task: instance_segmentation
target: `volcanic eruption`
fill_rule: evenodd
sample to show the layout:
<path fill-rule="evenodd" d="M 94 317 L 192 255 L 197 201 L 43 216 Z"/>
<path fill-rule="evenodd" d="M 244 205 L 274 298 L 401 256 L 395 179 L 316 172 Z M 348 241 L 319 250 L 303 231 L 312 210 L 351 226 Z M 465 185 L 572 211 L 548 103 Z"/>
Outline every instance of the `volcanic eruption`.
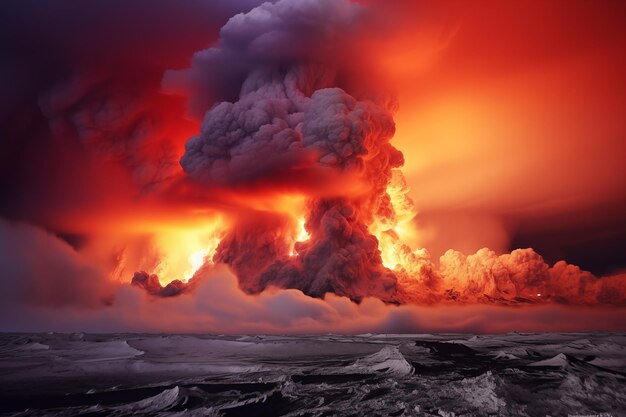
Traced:
<path fill-rule="evenodd" d="M 366 54 L 358 40 L 374 17 L 366 7 L 347 1 L 281 1 L 265 4 L 231 18 L 221 29 L 216 46 L 196 53 L 190 69 L 165 73 L 164 87 L 188 91 L 192 112 L 203 116 L 199 134 L 188 140 L 180 163 L 187 177 L 198 186 L 241 194 L 231 224 L 224 228 L 215 251 L 205 251 L 206 262 L 228 264 L 238 277 L 240 288 L 253 295 L 272 287 L 299 289 L 313 298 L 332 293 L 358 301 L 373 296 L 387 303 L 483 302 L 504 303 L 559 301 L 570 303 L 603 303 L 618 304 L 624 303 L 624 275 L 601 280 L 563 261 L 551 268 L 533 249 L 522 249 L 500 256 L 485 248 L 470 256 L 451 250 L 434 263 L 427 250 L 411 246 L 418 231 L 414 220 L 417 213 L 402 173 L 403 154 L 390 143 L 395 131 L 393 116 L 398 101 L 380 80 L 379 68 L 355 57 Z M 140 272 L 132 280 L 152 294 L 169 296 L 188 291 L 190 284 L 177 280 L 163 287 L 155 276 Z M 258 208 L 246 196 L 252 190 L 276 198 L 291 197 L 293 205 Z"/>

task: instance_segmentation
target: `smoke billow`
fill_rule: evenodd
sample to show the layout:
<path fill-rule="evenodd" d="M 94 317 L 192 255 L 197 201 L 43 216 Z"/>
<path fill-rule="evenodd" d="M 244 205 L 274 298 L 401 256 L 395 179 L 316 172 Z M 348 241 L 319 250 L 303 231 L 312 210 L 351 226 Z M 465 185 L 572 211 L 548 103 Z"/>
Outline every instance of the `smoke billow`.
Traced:
<path fill-rule="evenodd" d="M 395 128 L 392 115 L 396 102 L 357 82 L 359 66 L 344 59 L 355 51 L 349 51 L 351 34 L 358 30 L 364 15 L 362 7 L 347 1 L 281 1 L 262 5 L 248 13 L 235 16 L 222 28 L 218 46 L 195 54 L 193 69 L 182 73 L 168 73 L 165 84 L 185 81 L 188 85 L 204 87 L 210 95 L 192 94 L 194 108 L 217 101 L 205 114 L 200 134 L 187 142 L 181 165 L 189 177 L 201 182 L 226 186 L 266 185 L 278 187 L 287 186 L 307 199 L 304 217 L 309 240 L 295 243 L 294 254 L 290 247 L 288 220 L 257 218 L 233 229 L 219 244 L 214 260 L 231 265 L 240 277 L 243 288 L 250 292 L 260 292 L 269 285 L 301 289 L 308 295 L 319 296 L 331 292 L 358 300 L 372 294 L 388 302 L 398 301 L 396 276 L 383 266 L 377 240 L 367 228 L 377 215 L 393 216 L 393 209 L 386 191 L 394 169 L 403 165 L 403 155 L 389 143 Z M 336 181 L 344 182 L 339 188 Z"/>
<path fill-rule="evenodd" d="M 626 303 L 626 293 L 623 289 L 626 282 L 626 275 L 617 275 L 610 277 L 598 278 L 574 265 L 561 261 L 550 267 L 539 254 L 531 249 L 520 249 L 499 256 L 494 252 L 484 248 L 472 255 L 466 256 L 457 251 L 449 250 L 440 259 L 440 272 L 446 289 L 443 295 L 444 300 L 467 302 L 507 303 L 514 302 L 522 302 L 529 303 L 547 301 L 577 304 L 594 304 L 601 303 L 622 305 Z"/>

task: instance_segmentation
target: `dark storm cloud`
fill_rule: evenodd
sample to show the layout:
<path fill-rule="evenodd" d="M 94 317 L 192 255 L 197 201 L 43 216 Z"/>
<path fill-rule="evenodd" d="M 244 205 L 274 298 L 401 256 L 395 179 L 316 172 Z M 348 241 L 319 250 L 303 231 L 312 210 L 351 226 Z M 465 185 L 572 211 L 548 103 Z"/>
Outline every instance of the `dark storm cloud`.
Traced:
<path fill-rule="evenodd" d="M 327 168 L 336 168 L 346 171 L 363 169 L 363 159 L 371 150 L 371 142 L 387 142 L 394 130 L 393 120 L 385 109 L 370 102 L 357 100 L 339 88 L 326 88 L 323 84 L 311 94 L 298 89 L 298 82 L 310 82 L 298 67 L 283 74 L 273 68 L 269 74 L 253 73 L 242 88 L 242 98 L 235 103 L 222 102 L 207 112 L 200 134 L 187 142 L 185 154 L 180 163 L 190 177 L 212 184 L 224 184 L 253 183 L 269 177 L 280 183 L 280 177 L 293 182 L 293 175 L 304 177 Z M 402 155 L 389 149 L 390 158 L 397 167 L 402 161 Z M 252 85 L 254 90 L 248 92 L 247 85 Z"/>

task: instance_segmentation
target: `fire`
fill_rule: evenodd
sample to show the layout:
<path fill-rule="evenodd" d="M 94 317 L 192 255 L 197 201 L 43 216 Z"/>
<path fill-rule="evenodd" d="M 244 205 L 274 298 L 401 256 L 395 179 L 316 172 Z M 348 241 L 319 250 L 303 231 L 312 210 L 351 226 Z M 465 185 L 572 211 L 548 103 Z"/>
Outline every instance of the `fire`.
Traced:
<path fill-rule="evenodd" d="M 370 232 L 375 235 L 379 242 L 379 247 L 384 267 L 394 270 L 401 267 L 406 270 L 412 270 L 413 259 L 421 253 L 419 249 L 411 250 L 417 238 L 417 231 L 413 220 L 417 213 L 412 201 L 407 196 L 409 190 L 401 170 L 393 170 L 391 180 L 386 190 L 390 198 L 394 214 L 392 218 L 386 218 L 376 217 L 370 227 Z"/>
<path fill-rule="evenodd" d="M 187 270 L 183 275 L 186 280 L 192 277 L 195 272 L 203 265 L 208 254 L 207 250 L 200 249 L 191 254 L 188 258 L 188 261 L 191 266 L 191 269 Z"/>
<path fill-rule="evenodd" d="M 207 262 L 211 262 L 220 241 L 220 237 L 214 237 L 209 240 L 209 242 L 202 248 L 194 251 L 187 259 L 190 268 L 183 272 L 182 276 L 184 281 L 187 281 L 192 278 L 197 271 Z"/>
<path fill-rule="evenodd" d="M 187 281 L 194 276 L 195 272 L 203 266 L 207 261 L 210 262 L 218 246 L 221 236 L 211 226 L 204 230 L 175 230 L 161 234 L 157 238 L 157 244 L 160 254 L 160 258 L 154 272 L 158 276 L 161 283 L 166 284 L 175 279 L 179 279 Z"/>
<path fill-rule="evenodd" d="M 310 238 L 310 234 L 308 232 L 305 227 L 305 222 L 307 222 L 303 219 L 300 219 L 298 222 L 300 230 L 296 240 L 298 242 L 306 241 Z"/>
<path fill-rule="evenodd" d="M 183 281 L 189 280 L 204 263 L 212 260 L 214 254 L 225 232 L 230 226 L 232 219 L 226 214 L 213 210 L 200 210 L 181 207 L 176 210 L 166 210 L 158 211 L 158 208 L 145 203 L 128 212 L 105 216 L 96 221 L 92 219 L 93 224 L 97 227 L 99 239 L 91 241 L 81 249 L 81 255 L 105 271 L 112 282 L 123 283 L 129 282 L 135 272 L 141 271 L 158 276 L 160 283 L 164 286 L 176 279 Z"/>
<path fill-rule="evenodd" d="M 298 220 L 299 229 L 298 234 L 295 241 L 293 246 L 290 252 L 290 256 L 296 256 L 297 254 L 296 250 L 295 249 L 295 243 L 298 242 L 303 242 L 309 239 L 310 239 L 310 235 L 308 231 L 306 230 L 305 226 L 306 220 L 302 218 Z"/>

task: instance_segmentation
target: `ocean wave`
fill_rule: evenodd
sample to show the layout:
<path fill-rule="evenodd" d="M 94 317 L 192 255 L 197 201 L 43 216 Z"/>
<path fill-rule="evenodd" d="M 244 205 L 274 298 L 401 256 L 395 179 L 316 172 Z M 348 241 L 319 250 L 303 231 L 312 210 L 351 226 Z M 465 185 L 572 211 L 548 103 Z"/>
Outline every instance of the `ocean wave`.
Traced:
<path fill-rule="evenodd" d="M 360 359 L 345 368 L 347 370 L 356 373 L 381 373 L 390 374 L 396 376 L 408 376 L 414 374 L 414 368 L 405 358 L 399 350 L 399 346 L 393 345 L 385 345 L 378 352 Z"/>
<path fill-rule="evenodd" d="M 123 413 L 150 413 L 164 411 L 169 409 L 186 399 L 186 397 L 181 395 L 180 387 L 176 386 L 172 388 L 163 390 L 160 394 L 120 406 L 110 408 L 111 411 L 117 411 Z"/>
<path fill-rule="evenodd" d="M 42 416 L 55 415 L 70 417 L 88 414 L 119 416 L 135 415 L 176 416 L 311 415 L 390 415 L 401 416 L 424 415 L 482 415 L 523 416 L 550 415 L 602 412 L 618 415 L 626 408 L 625 375 L 620 367 L 624 360 L 623 336 L 612 334 L 538 335 L 494 336 L 448 335 L 431 339 L 388 336 L 268 336 L 255 340 L 254 336 L 239 336 L 118 334 L 108 335 L 85 334 L 80 340 L 72 340 L 71 334 L 0 335 L 0 349 L 10 349 L 0 360 L 0 371 L 12 377 L 0 381 L 0 415 Z"/>

